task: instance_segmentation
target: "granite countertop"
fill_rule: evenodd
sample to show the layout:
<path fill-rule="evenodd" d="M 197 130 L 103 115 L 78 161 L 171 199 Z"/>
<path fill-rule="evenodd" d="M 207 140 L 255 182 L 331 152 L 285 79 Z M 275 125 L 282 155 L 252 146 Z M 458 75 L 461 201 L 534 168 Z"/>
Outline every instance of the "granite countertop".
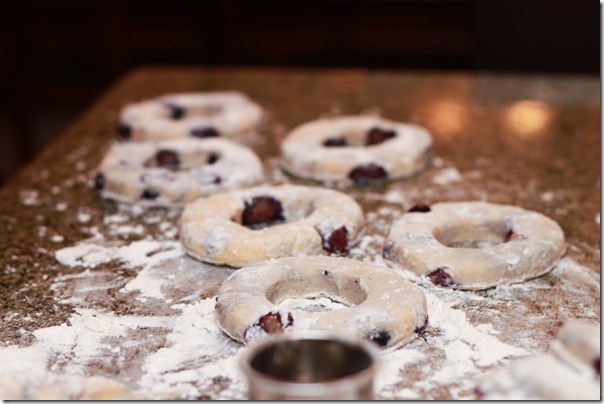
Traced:
<path fill-rule="evenodd" d="M 352 257 L 381 264 L 381 247 L 391 222 L 415 203 L 479 200 L 516 205 L 543 213 L 558 222 L 564 231 L 568 249 L 560 265 L 549 274 L 525 283 L 477 292 L 466 292 L 427 287 L 429 310 L 441 310 L 426 334 L 391 355 L 376 390 L 379 398 L 443 399 L 474 398 L 477 380 L 486 373 L 528 355 L 545 352 L 564 320 L 572 317 L 600 323 L 600 84 L 597 77 L 400 71 L 256 69 L 173 67 L 149 67 L 133 71 L 115 84 L 41 154 L 0 190 L 0 317 L 0 376 L 11 383 L 14 395 L 41 398 L 59 394 L 43 388 L 67 389 L 69 398 L 104 397 L 97 389 L 116 391 L 127 397 L 217 399 L 245 398 L 246 390 L 234 362 L 241 346 L 219 333 L 212 320 L 213 299 L 220 284 L 233 270 L 199 263 L 183 254 L 177 241 L 178 209 L 144 208 L 101 200 L 91 185 L 96 168 L 115 135 L 120 108 L 131 102 L 169 92 L 235 89 L 246 93 L 264 107 L 268 114 L 258 139 L 249 145 L 262 157 L 269 183 L 311 184 L 284 174 L 279 167 L 278 144 L 290 128 L 321 116 L 364 113 L 377 114 L 390 119 L 417 123 L 429 129 L 434 139 L 434 164 L 415 178 L 376 188 L 340 187 L 362 204 L 370 224 L 360 245 L 349 253 Z M 473 342 L 451 329 L 452 315 L 460 316 L 461 331 L 478 332 L 484 339 Z M 467 352 L 456 360 L 449 348 L 464 346 Z M 96 258 L 82 256 L 82 243 L 92 248 Z M 501 355 L 486 352 L 489 347 L 500 347 Z M 88 382 L 101 380 L 92 394 Z"/>

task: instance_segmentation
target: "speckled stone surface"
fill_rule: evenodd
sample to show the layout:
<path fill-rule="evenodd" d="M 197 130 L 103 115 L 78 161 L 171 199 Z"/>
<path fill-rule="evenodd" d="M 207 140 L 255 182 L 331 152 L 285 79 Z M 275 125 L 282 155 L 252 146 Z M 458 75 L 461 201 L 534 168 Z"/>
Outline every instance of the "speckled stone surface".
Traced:
<path fill-rule="evenodd" d="M 170 240 L 178 237 L 157 223 L 178 221 L 178 211 L 157 208 L 135 213 L 98 197 L 92 185 L 96 167 L 115 136 L 119 109 L 127 103 L 173 91 L 240 90 L 261 104 L 268 114 L 260 137 L 250 146 L 262 156 L 270 183 L 312 184 L 283 174 L 278 167 L 278 143 L 290 128 L 321 116 L 375 112 L 388 119 L 417 123 L 428 128 L 434 137 L 434 166 L 412 179 L 372 188 L 340 188 L 359 200 L 370 220 L 367 242 L 358 256 L 369 257 L 378 253 L 391 221 L 414 204 L 460 200 L 479 200 L 516 205 L 546 214 L 562 225 L 568 245 L 566 257 L 588 269 L 588 282 L 551 273 L 531 282 L 539 287 L 507 293 L 505 299 L 493 291 L 473 292 L 476 296 L 494 298 L 487 304 L 479 299 L 451 300 L 475 324 L 492 324 L 502 341 L 538 352 L 545 351 L 565 317 L 600 321 L 599 273 L 600 269 L 600 82 L 594 77 L 477 74 L 399 71 L 164 68 L 141 68 L 124 77 L 106 92 L 50 146 L 0 190 L 0 347 L 27 347 L 37 342 L 33 331 L 67 323 L 77 306 L 125 316 L 174 316 L 178 312 L 166 302 L 136 299 L 137 293 L 121 290 L 138 272 L 115 260 L 95 268 L 100 278 L 84 282 L 107 285 L 84 293 L 74 281 L 84 268 L 59 265 L 53 252 L 74 245 L 100 232 L 106 243 L 125 244 L 141 239 Z M 135 349 L 122 348 L 123 366 L 110 359 L 89 361 L 79 368 L 84 375 L 113 378 L 137 390 L 145 355 L 164 346 L 169 329 L 159 327 Z M 201 265 L 184 282 L 173 281 L 166 295 L 171 302 L 212 297 L 230 269 Z M 473 390 L 454 381 L 417 389 L 419 398 L 474 398 Z M 171 398 L 228 398 L 229 382 L 221 379 L 198 388 L 197 393 L 156 395 Z M 397 388 L 414 390 L 414 382 L 423 378 L 419 365 L 409 367 Z M 47 367 L 58 374 L 70 372 L 67 358 L 55 357 Z M 427 347 L 414 346 L 437 366 L 444 361 L 442 352 L 430 356 L 430 332 Z M 140 230 L 120 231 L 107 217 L 120 213 L 128 217 L 123 225 Z M 575 294 L 573 281 L 582 293 Z M 511 307 L 506 298 L 518 301 Z M 527 331 L 527 321 L 534 325 Z"/>

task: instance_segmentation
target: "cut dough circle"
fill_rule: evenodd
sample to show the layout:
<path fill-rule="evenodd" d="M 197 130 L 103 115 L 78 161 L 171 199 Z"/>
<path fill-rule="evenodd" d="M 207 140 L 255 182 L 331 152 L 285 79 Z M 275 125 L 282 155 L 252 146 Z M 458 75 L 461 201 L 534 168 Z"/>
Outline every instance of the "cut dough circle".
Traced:
<path fill-rule="evenodd" d="M 384 248 L 384 255 L 386 259 L 418 274 L 428 276 L 435 284 L 469 290 L 480 290 L 504 284 L 516 283 L 537 277 L 551 270 L 565 251 L 565 243 L 563 231 L 557 223 L 544 215 L 515 206 L 472 201 L 439 203 L 431 206 L 429 212 L 412 212 L 404 214 L 400 219 L 393 223 Z"/>
<path fill-rule="evenodd" d="M 588 400 L 597 400 L 601 399 L 600 372 L 600 324 L 596 319 L 594 323 L 588 323 L 584 320 L 568 319 L 560 330 L 557 337 L 552 343 L 548 352 L 528 358 L 517 361 L 506 367 L 489 373 L 480 379 L 476 390 L 481 400 L 563 400 L 567 401 Z"/>
<path fill-rule="evenodd" d="M 599 324 L 588 323 L 584 320 L 574 319 L 567 319 L 559 332 L 556 340 L 551 343 L 550 350 L 562 360 L 568 363 L 569 366 L 573 367 L 578 371 L 582 371 L 587 374 L 596 375 L 599 379 L 601 371 L 601 354 L 600 350 L 601 332 Z"/>
<path fill-rule="evenodd" d="M 363 211 L 354 199 L 343 193 L 325 188 L 288 185 L 275 186 L 262 186 L 219 194 L 190 203 L 185 208 L 180 220 L 180 239 L 186 251 L 199 260 L 216 264 L 238 267 L 272 258 L 301 255 L 327 255 L 331 253 L 342 254 L 358 241 L 365 223 Z"/>
<path fill-rule="evenodd" d="M 254 134 L 263 117 L 263 109 L 244 94 L 236 91 L 223 91 L 221 92 L 199 92 L 167 94 L 159 97 L 127 105 L 121 110 L 119 131 L 121 136 L 126 139 L 143 140 L 152 140 L 182 137 L 212 137 L 219 136 L 229 138 L 243 138 Z"/>
<path fill-rule="evenodd" d="M 117 143 L 110 148 L 99 166 L 95 184 L 96 188 L 102 191 L 102 196 L 124 202 L 155 206 L 179 206 L 203 196 L 227 190 L 253 185 L 263 180 L 264 176 L 261 162 L 254 152 L 246 147 L 225 139 L 207 139 L 182 138 L 151 142 L 139 142 Z"/>
<path fill-rule="evenodd" d="M 405 178 L 415 175 L 430 163 L 432 139 L 428 131 L 420 126 L 402 123 L 371 116 L 342 116 L 333 118 L 321 119 L 302 124 L 291 131 L 281 145 L 282 163 L 284 169 L 295 176 L 326 182 L 352 182 L 360 185 L 364 185 Z"/>
<path fill-rule="evenodd" d="M 217 321 L 221 329 L 235 340 L 246 343 L 270 334 L 299 330 L 328 330 L 347 333 L 360 334 L 387 349 L 397 347 L 409 341 L 427 326 L 427 312 L 425 296 L 421 290 L 391 269 L 347 258 L 313 256 L 315 257 L 290 257 L 267 261 L 244 267 L 225 280 L 218 292 L 216 310 Z M 325 298 L 339 303 L 339 307 L 331 310 L 300 306 L 284 307 L 279 304 L 289 298 L 303 298 L 310 299 Z"/>

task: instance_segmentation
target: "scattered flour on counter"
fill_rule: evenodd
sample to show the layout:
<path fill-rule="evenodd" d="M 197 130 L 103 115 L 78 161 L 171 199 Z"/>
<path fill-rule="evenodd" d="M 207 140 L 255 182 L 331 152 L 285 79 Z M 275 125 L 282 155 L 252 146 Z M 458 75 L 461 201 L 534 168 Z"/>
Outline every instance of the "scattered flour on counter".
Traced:
<path fill-rule="evenodd" d="M 416 363 L 427 358 L 424 353 L 404 347 L 401 348 L 388 353 L 386 358 L 382 357 L 379 370 L 375 380 L 375 390 L 382 396 L 389 395 L 388 391 L 393 390 L 393 386 L 401 381 L 401 372 L 404 372 L 404 368 L 410 364 Z M 399 395 L 397 391 L 397 396 Z"/>
<path fill-rule="evenodd" d="M 75 305 L 73 315 L 62 325 L 33 330 L 34 344 L 28 347 L 0 346 L 0 377 L 23 371 L 46 372 L 49 380 L 60 374 L 75 375 L 92 374 L 99 369 L 133 372 L 114 376 L 158 399 L 203 398 L 233 400 L 246 398 L 246 385 L 237 363 L 242 346 L 229 338 L 219 329 L 214 316 L 214 297 L 200 299 L 198 291 L 182 288 L 180 304 L 174 304 L 170 286 L 188 281 L 179 278 L 179 272 L 170 272 L 169 261 L 163 267 L 161 262 L 185 256 L 179 242 L 144 239 L 123 245 L 123 239 L 114 236 L 156 234 L 157 239 L 177 237 L 180 209 L 172 209 L 158 214 L 139 205 L 118 204 L 118 213 L 105 215 L 100 226 L 87 229 L 94 237 L 78 245 L 57 250 L 54 255 L 61 265 L 85 268 L 56 277 L 56 284 L 80 277 L 92 277 L 85 287 L 107 287 L 101 271 L 92 269 L 114 260 L 123 262 L 123 266 L 137 269 L 136 277 L 116 284 L 123 285 L 119 292 L 141 292 L 127 297 L 133 307 L 154 298 L 149 304 L 173 315 L 164 317 L 151 310 L 148 316 L 125 315 L 94 308 L 95 301 L 86 294 L 58 296 L 57 301 Z M 543 283 L 528 283 L 495 288 L 482 294 L 440 290 L 414 274 L 398 273 L 420 284 L 426 294 L 430 326 L 424 340 L 420 337 L 398 349 L 384 353 L 382 365 L 376 378 L 376 396 L 381 399 L 420 399 L 447 391 L 453 399 L 470 397 L 479 377 L 487 367 L 504 364 L 511 358 L 529 355 L 530 344 L 524 345 L 528 337 L 511 338 L 516 346 L 502 343 L 494 326 L 506 333 L 505 320 L 493 318 L 492 323 L 471 324 L 472 312 L 456 308 L 481 306 L 500 315 L 497 305 L 516 301 L 516 297 L 552 287 Z M 382 249 L 391 221 L 415 203 L 464 196 L 470 191 L 441 186 L 475 178 L 468 172 L 462 173 L 437 156 L 432 163 L 435 169 L 431 186 L 423 188 L 411 186 L 389 190 L 384 194 L 361 194 L 365 200 L 391 203 L 396 209 L 381 207 L 367 213 L 370 228 L 350 253 L 350 257 L 385 266 Z M 563 278 L 565 291 L 570 290 L 576 278 L 599 290 L 598 275 L 568 259 L 563 259 L 552 274 Z M 317 299 L 291 299 L 281 303 L 296 307 L 337 309 L 339 304 L 320 295 Z M 40 196 L 36 190 L 27 190 L 20 193 L 22 204 L 29 206 L 40 205 Z M 273 180 L 279 182 L 289 180 L 278 168 L 278 159 L 268 163 L 273 169 Z M 76 217 L 81 224 L 90 222 L 92 215 L 80 210 Z M 137 364 L 128 363 L 127 350 L 136 351 Z M 82 289 L 58 287 L 52 290 L 73 293 Z M 545 193 L 540 196 L 545 203 L 554 200 L 554 194 Z M 471 197 L 486 199 L 476 190 Z M 414 373 L 416 380 L 408 380 L 408 372 Z M 485 160 L 481 166 L 492 166 L 492 162 Z M 147 233 L 143 224 L 153 230 Z"/>
<path fill-rule="evenodd" d="M 554 192 L 549 191 L 541 194 L 541 199 L 545 202 L 551 202 L 555 199 L 555 195 Z"/>
<path fill-rule="evenodd" d="M 170 327 L 172 319 L 168 317 L 148 317 L 122 316 L 97 310 L 78 308 L 70 318 L 68 322 L 61 325 L 37 330 L 32 333 L 42 346 L 54 353 L 72 354 L 69 365 L 70 373 L 77 374 L 76 369 L 81 366 L 82 370 L 90 359 L 102 355 L 104 351 L 112 349 L 111 340 L 117 338 L 126 338 L 128 330 L 153 327 L 158 328 Z"/>
<path fill-rule="evenodd" d="M 22 190 L 20 193 L 20 198 L 23 205 L 28 206 L 36 206 L 40 205 L 39 192 L 36 190 Z"/>
<path fill-rule="evenodd" d="M 439 331 L 438 335 L 428 337 L 428 343 L 445 354 L 445 359 L 440 368 L 425 370 L 425 376 L 410 389 L 396 387 L 404 378 L 405 366 L 418 365 L 430 360 L 425 354 L 412 348 L 415 344 L 405 346 L 384 356 L 385 360 L 379 373 L 376 382 L 379 397 L 383 399 L 413 399 L 419 397 L 420 390 L 428 391 L 439 386 L 460 384 L 457 388 L 450 388 L 449 391 L 454 399 L 463 398 L 456 394 L 472 389 L 476 379 L 482 372 L 481 368 L 496 364 L 512 357 L 524 356 L 531 354 L 524 349 L 505 344 L 491 334 L 497 334 L 490 323 L 474 326 L 468 322 L 465 312 L 452 308 L 453 303 L 445 302 L 432 293 L 425 292 L 427 303 L 430 327 Z"/>
<path fill-rule="evenodd" d="M 241 399 L 246 397 L 246 386 L 237 364 L 238 355 L 241 345 L 228 338 L 218 327 L 214 315 L 215 298 L 208 298 L 195 303 L 174 305 L 172 308 L 181 310 L 182 314 L 173 321 L 172 333 L 167 336 L 167 346 L 148 356 L 142 368 L 145 373 L 138 384 L 144 389 L 155 393 L 159 396 L 165 396 L 166 392 L 172 395 L 195 397 L 201 392 L 212 393 L 213 399 Z M 214 385 L 214 380 L 221 380 L 218 386 Z"/>
<path fill-rule="evenodd" d="M 103 221 L 106 225 L 111 224 L 118 223 L 124 223 L 130 220 L 130 217 L 126 215 L 122 214 L 114 214 L 112 215 L 104 216 Z"/>
<path fill-rule="evenodd" d="M 441 168 L 445 165 L 445 160 L 440 157 L 435 156 L 432 160 L 432 163 L 434 167 Z"/>
<path fill-rule="evenodd" d="M 148 298 L 164 298 L 161 290 L 164 279 L 156 277 L 151 273 L 151 269 L 162 261 L 179 257 L 184 255 L 184 250 L 180 242 L 172 241 L 139 240 L 124 246 L 104 246 L 96 244 L 85 243 L 72 247 L 63 248 L 55 252 L 55 257 L 61 264 L 69 266 L 82 266 L 88 268 L 93 268 L 101 264 L 117 259 L 123 262 L 129 268 L 142 267 L 135 278 L 128 282 L 120 291 L 124 292 L 141 291 L 137 299 L 144 302 Z"/>
<path fill-rule="evenodd" d="M 385 201 L 390 203 L 397 204 L 405 206 L 405 205 L 409 204 L 409 202 L 407 196 L 400 190 L 390 190 L 384 197 Z"/>
<path fill-rule="evenodd" d="M 115 253 L 113 249 L 94 244 L 88 244 L 84 243 L 73 247 L 68 247 L 55 251 L 55 257 L 62 265 L 71 266 L 81 266 L 89 268 L 93 268 L 99 265 L 110 261 L 116 258 Z"/>
<path fill-rule="evenodd" d="M 184 254 L 184 250 L 179 242 L 169 241 L 140 240 L 125 246 L 112 247 L 89 243 L 84 243 L 71 247 L 60 249 L 55 252 L 55 257 L 60 264 L 68 266 L 81 266 L 89 268 L 93 268 L 101 264 L 106 263 L 114 259 L 119 259 L 131 267 L 142 266 L 152 266 L 163 260 L 180 256 Z"/>
<path fill-rule="evenodd" d="M 0 347 L 0 358 L 3 358 L 0 362 L 0 379 L 14 373 L 35 372 L 46 372 L 48 355 L 48 349 L 41 345 L 36 345 L 25 347 L 20 347 L 12 345 L 14 346 Z"/>
<path fill-rule="evenodd" d="M 54 235 L 51 237 L 51 241 L 59 243 L 60 242 L 64 241 L 64 237 L 61 235 Z"/>
<path fill-rule="evenodd" d="M 446 168 L 441 170 L 432 178 L 432 182 L 439 185 L 446 185 L 452 183 L 459 182 L 463 179 L 460 173 L 456 168 Z"/>
<path fill-rule="evenodd" d="M 28 381 L 32 374 L 36 374 L 38 381 L 44 385 L 44 380 L 50 380 L 56 376 L 55 372 L 70 375 L 84 375 L 88 373 L 88 366 L 94 363 L 117 361 L 115 363 L 123 362 L 124 358 L 118 355 L 112 359 L 107 352 L 120 352 L 113 345 L 124 346 L 130 343 L 127 331 L 136 329 L 159 328 L 169 327 L 173 319 L 166 317 L 148 317 L 122 316 L 97 310 L 77 308 L 68 321 L 61 325 L 39 329 L 33 332 L 36 343 L 28 347 L 8 346 L 0 348 L 0 379 L 5 379 L 18 374 L 27 375 Z M 0 386 L 0 393 L 4 386 Z"/>
<path fill-rule="evenodd" d="M 139 271 L 136 277 L 125 285 L 121 292 L 141 291 L 136 300 L 144 301 L 148 298 L 153 298 L 160 299 L 164 297 L 161 289 L 165 279 L 152 275 L 152 268 L 160 262 L 164 260 L 180 257 L 184 255 L 184 249 L 180 243 L 171 241 L 162 242 L 143 240 L 119 248 L 120 259 L 132 267 L 143 266 L 143 269 Z"/>
<path fill-rule="evenodd" d="M 77 218 L 80 223 L 86 223 L 90 221 L 91 217 L 91 215 L 87 213 L 83 212 L 78 212 L 77 214 Z"/>
<path fill-rule="evenodd" d="M 457 339 L 471 347 L 473 358 L 478 366 L 487 366 L 492 365 L 506 358 L 517 356 L 523 356 L 531 353 L 524 349 L 516 347 L 503 343 L 493 336 L 488 334 L 473 326 L 468 321 L 464 311 L 451 308 L 452 303 L 445 302 L 431 293 L 425 293 L 427 301 L 428 309 L 429 321 L 432 326 L 440 329 L 445 337 L 451 341 Z"/>

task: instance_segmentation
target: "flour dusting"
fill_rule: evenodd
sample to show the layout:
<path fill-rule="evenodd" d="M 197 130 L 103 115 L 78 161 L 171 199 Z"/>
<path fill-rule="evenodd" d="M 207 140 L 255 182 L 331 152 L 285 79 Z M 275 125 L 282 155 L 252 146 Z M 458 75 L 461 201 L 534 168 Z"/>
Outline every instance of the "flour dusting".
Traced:
<path fill-rule="evenodd" d="M 0 397 L 98 398 L 100 389 L 107 394 L 101 398 L 125 398 L 238 400 L 247 398 L 247 386 L 237 364 L 244 347 L 221 332 L 214 315 L 215 295 L 223 280 L 234 270 L 201 263 L 187 256 L 177 238 L 180 209 L 155 209 L 119 203 L 108 211 L 56 201 L 50 204 L 59 215 L 73 214 L 72 222 L 82 233 L 82 242 L 38 249 L 38 253 L 53 255 L 58 271 L 49 290 L 49 305 L 64 306 L 70 310 L 59 325 L 33 327 L 41 313 L 6 313 L 5 322 L 21 320 L 18 331 L 24 342 L 4 341 L 0 348 Z M 476 399 L 475 389 L 485 373 L 519 364 L 546 352 L 558 323 L 569 318 L 586 318 L 599 323 L 600 280 L 597 271 L 579 264 L 571 253 L 581 251 L 570 243 L 568 253 L 549 274 L 527 282 L 475 292 L 444 289 L 411 272 L 396 268 L 397 273 L 422 287 L 427 301 L 429 324 L 416 338 L 399 348 L 383 354 L 375 385 L 377 399 Z M 413 179 L 382 192 L 354 189 L 346 191 L 364 206 L 367 222 L 365 232 L 351 249 L 347 257 L 387 267 L 382 254 L 392 222 L 418 203 L 430 204 L 450 200 L 490 200 L 509 196 L 511 187 L 487 190 L 467 184 L 484 177 L 495 162 L 478 156 L 474 165 L 485 172 L 464 166 L 464 174 L 441 158 L 434 159 L 434 171 L 423 184 Z M 318 295 L 284 299 L 279 305 L 285 310 L 326 311 L 347 307 L 337 296 Z M 573 213 L 557 203 L 565 196 L 557 191 L 541 189 L 529 182 L 525 191 L 560 215 Z M 74 238 L 61 236 L 41 215 L 35 225 L 40 239 L 63 243 Z M 22 190 L 18 197 L 23 205 L 35 207 L 48 200 L 39 190 Z M 291 179 L 278 168 L 278 159 L 268 161 L 273 181 L 287 183 Z M 75 179 L 65 179 L 60 187 L 53 187 L 49 193 L 57 196 L 76 185 Z M 219 249 L 229 235 L 223 232 L 212 239 Z M 510 376 L 504 389 L 516 387 L 520 381 Z M 7 264 L 5 274 L 16 271 Z M 510 264 L 521 258 L 508 256 Z M 533 368 L 544 372 L 542 363 Z M 599 212 L 593 220 L 600 225 Z"/>

